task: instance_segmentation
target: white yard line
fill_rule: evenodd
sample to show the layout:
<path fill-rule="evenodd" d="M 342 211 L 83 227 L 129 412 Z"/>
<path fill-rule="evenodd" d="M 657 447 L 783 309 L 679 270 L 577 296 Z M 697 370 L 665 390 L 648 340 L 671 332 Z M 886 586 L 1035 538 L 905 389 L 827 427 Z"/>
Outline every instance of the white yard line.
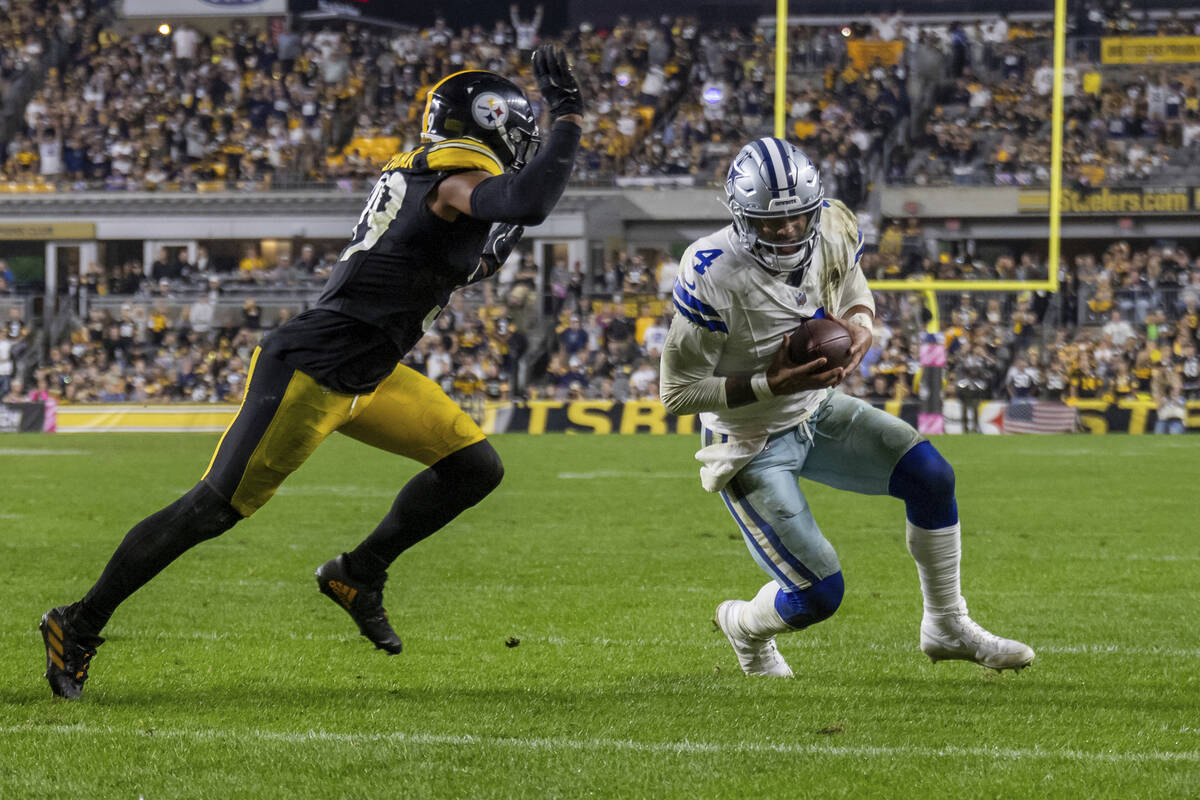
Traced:
<path fill-rule="evenodd" d="M 75 449 L 45 449 L 23 448 L 0 448 L 0 457 L 7 456 L 73 456 L 90 455 L 91 451 Z"/>
<path fill-rule="evenodd" d="M 559 472 L 556 478 L 566 480 L 617 479 L 696 479 L 698 472 L 650 472 L 607 470 L 599 470 L 587 472 Z"/>
<path fill-rule="evenodd" d="M 342 733 L 313 730 L 298 732 L 252 729 L 240 730 L 209 728 L 178 730 L 140 730 L 78 725 L 19 725 L 0 727 L 0 735 L 52 734 L 58 736 L 79 736 L 153 738 L 178 738 L 199 741 L 266 741 L 290 744 L 329 743 L 356 746 L 375 743 L 511 749 L 533 751 L 610 751 L 660 754 L 773 754 L 844 758 L 979 758 L 1003 761 L 1041 760 L 1061 760 L 1097 763 L 1200 762 L 1200 751 L 1088 751 L 1060 748 L 1042 748 L 883 746 L 861 746 L 762 744 L 742 742 L 708 742 L 687 740 L 656 742 L 601 738 L 577 739 L 558 737 L 507 737 L 391 731 L 376 733 Z"/>
<path fill-rule="evenodd" d="M 1094 560 L 1116 560 L 1162 562 L 1183 562 L 1200 561 L 1200 554 L 1156 554 L 1134 553 L 1110 553 L 1095 551 L 1088 552 L 1077 552 L 1061 557 L 1065 559 Z"/>
<path fill-rule="evenodd" d="M 484 642 L 509 634 L 518 636 L 523 643 L 551 645 L 561 647 L 576 646 L 641 648 L 648 647 L 676 649 L 701 647 L 722 649 L 728 646 L 720 636 L 669 639 L 660 637 L 635 638 L 579 637 L 532 635 L 515 630 L 498 630 L 493 634 L 482 633 L 478 635 L 421 633 L 413 635 L 413 639 L 430 642 Z M 1035 641 L 1032 645 L 1038 654 L 1136 657 L 1159 656 L 1180 659 L 1200 659 L 1200 648 L 1165 648 L 1123 645 L 1109 643 L 1039 644 Z M 246 631 L 204 631 L 182 632 L 160 631 L 114 626 L 109 631 L 124 640 L 135 641 L 139 639 L 211 641 L 264 640 L 263 634 Z M 356 639 L 353 631 L 344 633 L 274 633 L 271 638 L 293 641 L 335 641 Z M 914 641 L 886 643 L 873 642 L 862 645 L 861 650 L 874 652 L 911 651 L 914 655 L 920 655 Z M 834 643 L 800 637 L 785 641 L 785 649 L 823 650 L 832 647 Z M 0 638 L 26 638 L 30 634 L 25 630 L 0 630 Z"/>

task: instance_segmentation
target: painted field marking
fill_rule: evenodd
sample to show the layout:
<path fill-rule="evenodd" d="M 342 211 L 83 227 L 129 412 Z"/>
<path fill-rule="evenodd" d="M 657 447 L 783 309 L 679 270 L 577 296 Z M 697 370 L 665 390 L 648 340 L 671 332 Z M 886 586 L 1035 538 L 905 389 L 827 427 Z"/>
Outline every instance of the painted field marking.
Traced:
<path fill-rule="evenodd" d="M 587 472 L 561 472 L 556 475 L 558 479 L 568 480 L 613 479 L 695 479 L 697 474 L 692 472 L 651 472 L 604 470 Z"/>
<path fill-rule="evenodd" d="M 342 733 L 314 730 L 295 732 L 250 729 L 238 731 L 226 729 L 202 728 L 185 730 L 92 728 L 80 725 L 24 725 L 0 727 L 0 735 L 52 734 L 61 736 L 88 735 L 106 737 L 120 736 L 138 738 L 178 738 L 202 741 L 271 741 L 289 744 L 328 743 L 358 746 L 375 743 L 494 748 L 545 751 L 608 751 L 682 755 L 730 753 L 823 756 L 841 758 L 981 758 L 1005 761 L 1038 760 L 1061 760 L 1100 763 L 1131 763 L 1164 762 L 1200 763 L 1200 751 L 1161 751 L 1121 752 L 1042 748 L 882 746 L 851 746 L 762 744 L 739 742 L 707 742 L 687 740 L 656 742 L 603 738 L 579 739 L 552 737 L 503 737 L 390 731 L 378 733 Z"/>
<path fill-rule="evenodd" d="M 1060 558 L 1084 560 L 1112 560 L 1169 562 L 1200 561 L 1200 554 L 1180 554 L 1110 553 L 1091 551 L 1066 554 Z"/>
<path fill-rule="evenodd" d="M 24 448 L 0 448 L 0 457 L 5 456 L 71 456 L 90 455 L 91 451 L 75 449 L 46 449 Z"/>
<path fill-rule="evenodd" d="M 460 643 L 467 642 L 485 642 L 497 636 L 515 632 L 524 643 L 558 646 L 649 647 L 723 649 L 728 645 L 720 636 L 669 639 L 658 637 L 638 637 L 616 638 L 599 636 L 574 638 L 558 635 L 549 636 L 523 633 L 516 631 L 499 631 L 495 634 L 412 634 L 413 638 L 430 642 Z M 1159 656 L 1180 659 L 1200 659 L 1200 648 L 1168 648 L 1133 646 L 1108 643 L 1081 643 L 1077 644 L 1047 644 L 1034 646 L 1035 652 L 1043 654 L 1140 657 Z M 186 632 L 156 631 L 138 628 L 127 628 L 119 625 L 110 627 L 112 633 L 124 639 L 188 640 L 207 641 L 264 640 L 263 634 L 247 631 L 198 631 Z M 355 640 L 353 632 L 319 634 L 275 633 L 272 638 L 294 641 Z M 857 649 L 870 652 L 917 651 L 916 645 L 906 642 L 881 643 L 872 641 Z M 786 642 L 786 649 L 823 650 L 833 647 L 835 643 L 810 638 L 794 638 Z M 0 630 L 0 638 L 29 636 L 26 630 Z M 845 641 L 836 644 L 847 646 Z"/>

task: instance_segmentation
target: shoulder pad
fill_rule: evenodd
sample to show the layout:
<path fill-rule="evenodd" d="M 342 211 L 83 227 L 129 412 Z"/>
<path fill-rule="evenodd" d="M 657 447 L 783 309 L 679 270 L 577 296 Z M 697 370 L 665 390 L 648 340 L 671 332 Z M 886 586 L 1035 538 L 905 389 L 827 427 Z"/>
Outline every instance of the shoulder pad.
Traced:
<path fill-rule="evenodd" d="M 464 170 L 483 170 L 494 176 L 504 173 L 504 167 L 491 149 L 476 140 L 464 139 L 450 139 L 427 146 L 426 151 L 427 162 L 430 169 L 437 171 Z"/>
<path fill-rule="evenodd" d="M 727 253 L 722 249 L 707 247 L 710 241 L 702 240 L 686 250 L 682 258 L 673 289 L 673 302 L 677 312 L 696 325 L 716 332 L 729 333 L 720 309 L 728 304 L 724 302 L 725 292 L 718 279 L 710 271 Z"/>
<path fill-rule="evenodd" d="M 863 250 L 863 238 L 855 215 L 842 201 L 834 199 L 826 201 L 828 205 L 822 216 L 822 236 L 827 237 L 830 242 L 847 246 L 853 255 L 850 263 L 855 264 L 860 260 Z"/>
<path fill-rule="evenodd" d="M 422 145 L 416 149 L 395 155 L 386 163 L 382 170 L 385 172 L 400 169 L 413 169 L 420 168 L 421 156 L 423 156 L 426 146 Z"/>

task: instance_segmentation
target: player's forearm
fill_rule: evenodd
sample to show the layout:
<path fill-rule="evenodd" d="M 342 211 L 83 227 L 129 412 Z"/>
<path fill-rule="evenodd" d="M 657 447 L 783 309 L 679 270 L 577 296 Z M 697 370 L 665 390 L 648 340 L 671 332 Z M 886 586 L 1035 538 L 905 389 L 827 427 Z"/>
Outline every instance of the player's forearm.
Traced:
<path fill-rule="evenodd" d="M 725 334 L 703 328 L 685 319 L 684 315 L 677 315 L 672 322 L 663 351 L 660 366 L 660 397 L 667 410 L 677 415 L 717 411 L 743 406 L 773 397 L 765 372 L 754 375 L 742 374 L 727 376 L 714 375 L 726 343 Z"/>
<path fill-rule="evenodd" d="M 687 382 L 669 382 L 664 380 L 660 388 L 660 396 L 664 406 L 669 412 L 678 415 L 722 410 L 744 406 L 758 401 L 752 383 L 754 377 L 748 374 L 723 377 L 713 376 Z"/>
<path fill-rule="evenodd" d="M 670 380 L 664 373 L 660 388 L 660 399 L 668 412 L 678 415 L 692 414 L 729 408 L 726 401 L 727 379 L 713 376 L 692 380 Z"/>
<path fill-rule="evenodd" d="M 496 176 L 482 181 L 475 187 L 470 196 L 471 215 L 477 219 L 526 225 L 542 224 L 563 194 L 572 169 L 581 134 L 580 126 L 571 120 L 563 117 L 554 123 L 549 140 L 537 155 L 518 172 Z"/>

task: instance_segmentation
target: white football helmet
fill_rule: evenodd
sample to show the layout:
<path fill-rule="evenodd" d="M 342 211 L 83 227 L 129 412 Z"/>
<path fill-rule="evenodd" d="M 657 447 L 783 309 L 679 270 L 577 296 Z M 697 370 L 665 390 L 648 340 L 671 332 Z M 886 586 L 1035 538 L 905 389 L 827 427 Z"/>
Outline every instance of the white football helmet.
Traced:
<path fill-rule="evenodd" d="M 765 137 L 746 144 L 732 161 L 725 183 L 726 204 L 733 216 L 733 226 L 741 244 L 756 261 L 771 273 L 792 278 L 802 274 L 811 262 L 819 233 L 819 222 L 824 199 L 818 167 L 797 147 L 779 138 Z"/>

